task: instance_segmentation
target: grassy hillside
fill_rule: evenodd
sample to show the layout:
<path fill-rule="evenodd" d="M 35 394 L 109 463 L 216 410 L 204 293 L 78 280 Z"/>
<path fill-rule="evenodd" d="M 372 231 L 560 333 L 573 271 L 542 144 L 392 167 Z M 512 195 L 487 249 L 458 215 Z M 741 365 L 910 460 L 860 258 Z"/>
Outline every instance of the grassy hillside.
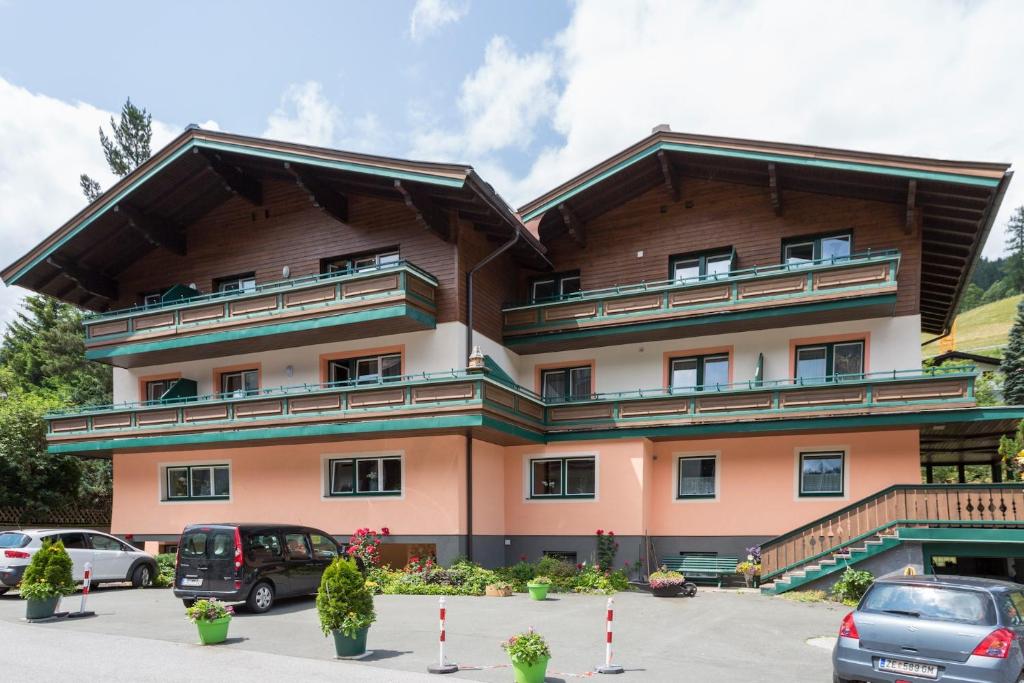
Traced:
<path fill-rule="evenodd" d="M 1001 356 L 1001 351 L 1007 342 L 1008 334 L 1013 322 L 1018 305 L 1024 295 L 1018 295 L 993 302 L 968 311 L 957 316 L 953 346 L 956 350 L 994 356 Z M 946 346 L 948 339 L 922 347 L 925 357 L 933 356 L 950 349 Z M 922 342 L 931 338 L 935 335 L 922 335 Z"/>

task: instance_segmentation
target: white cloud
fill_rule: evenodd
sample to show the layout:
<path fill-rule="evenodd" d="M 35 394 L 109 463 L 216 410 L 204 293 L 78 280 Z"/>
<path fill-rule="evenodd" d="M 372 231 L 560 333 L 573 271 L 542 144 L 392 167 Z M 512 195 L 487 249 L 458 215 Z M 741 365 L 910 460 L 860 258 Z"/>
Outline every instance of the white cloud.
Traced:
<path fill-rule="evenodd" d="M 969 3 L 928 1 L 847 3 L 754 1 L 742 3 L 651 1 L 640 3 L 582 0 L 574 6 L 570 24 L 557 38 L 556 66 L 562 84 L 551 123 L 565 141 L 538 154 L 529 173 L 504 189 L 518 205 L 643 137 L 658 123 L 670 123 L 676 131 L 745 137 L 944 158 L 1024 162 L 1024 126 L 1019 125 L 1024 99 L 1018 71 L 1024 62 L 1024 42 L 1011 27 L 1024 25 L 1024 2 Z M 1012 207 L 1024 203 L 1024 182 L 1019 178 L 1011 186 L 985 252 L 989 257 L 1002 253 L 1002 228 Z"/>
<path fill-rule="evenodd" d="M 78 179 L 80 173 L 88 173 L 106 189 L 115 181 L 107 168 L 99 142 L 97 130 L 101 126 L 108 127 L 111 113 L 84 103 L 70 103 L 32 92 L 0 78 L 0 246 L 0 266 L 5 267 L 25 253 L 84 206 L 86 201 L 80 190 Z M 15 307 L 26 291 L 18 287 L 0 287 L 0 327 L 13 317 Z M 153 149 L 161 147 L 180 131 L 153 120 Z"/>
<path fill-rule="evenodd" d="M 330 146 L 334 142 L 336 134 L 341 125 L 341 111 L 324 96 L 322 85 L 314 80 L 288 86 L 281 98 L 281 104 L 268 118 L 268 123 L 263 135 L 272 139 L 322 146 Z"/>
<path fill-rule="evenodd" d="M 417 0 L 410 15 L 409 36 L 418 42 L 448 24 L 457 22 L 467 14 L 469 9 L 469 2 L 454 2 L 450 0 Z"/>

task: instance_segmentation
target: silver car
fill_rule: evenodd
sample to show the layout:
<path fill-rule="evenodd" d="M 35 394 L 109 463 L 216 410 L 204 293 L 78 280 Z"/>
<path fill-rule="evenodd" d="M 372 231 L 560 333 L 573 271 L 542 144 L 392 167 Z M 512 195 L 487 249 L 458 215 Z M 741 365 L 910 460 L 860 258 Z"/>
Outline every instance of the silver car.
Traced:
<path fill-rule="evenodd" d="M 1004 581 L 958 576 L 911 576 L 877 580 L 867 591 L 856 610 L 844 617 L 833 653 L 834 683 L 918 683 L 922 681 L 939 681 L 947 683 L 1024 683 L 1024 585 Z"/>

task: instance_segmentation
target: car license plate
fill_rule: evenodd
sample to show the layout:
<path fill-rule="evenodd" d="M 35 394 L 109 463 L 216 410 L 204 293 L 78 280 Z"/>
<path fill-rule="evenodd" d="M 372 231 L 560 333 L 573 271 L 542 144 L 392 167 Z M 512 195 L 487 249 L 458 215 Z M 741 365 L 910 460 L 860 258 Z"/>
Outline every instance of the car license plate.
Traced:
<path fill-rule="evenodd" d="M 935 679 L 938 675 L 938 667 L 934 665 L 923 664 L 894 659 L 880 658 L 878 661 L 878 669 L 882 671 L 912 675 Z"/>
<path fill-rule="evenodd" d="M 203 578 L 181 578 L 181 586 L 194 587 L 201 586 L 203 582 Z"/>

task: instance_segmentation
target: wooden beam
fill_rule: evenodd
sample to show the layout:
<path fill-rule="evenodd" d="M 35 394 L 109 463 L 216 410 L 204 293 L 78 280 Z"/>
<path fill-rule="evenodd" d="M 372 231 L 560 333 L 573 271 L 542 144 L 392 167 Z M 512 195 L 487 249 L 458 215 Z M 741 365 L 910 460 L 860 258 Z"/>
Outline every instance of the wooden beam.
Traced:
<path fill-rule="evenodd" d="M 681 197 L 681 193 L 679 179 L 674 167 L 668 155 L 664 150 L 660 150 L 657 154 L 666 190 L 673 202 L 678 202 Z"/>
<path fill-rule="evenodd" d="M 768 162 L 769 186 L 771 201 L 776 216 L 781 216 L 783 211 L 782 207 L 781 192 L 779 184 L 777 171 L 775 163 Z"/>
<path fill-rule="evenodd" d="M 904 233 L 908 235 L 914 234 L 915 230 L 920 227 L 921 219 L 921 213 L 920 209 L 917 205 L 917 182 L 914 178 L 908 181 L 908 188 L 906 206 L 906 219 L 904 227 Z"/>
<path fill-rule="evenodd" d="M 432 201 L 413 187 L 406 184 L 396 178 L 393 183 L 394 188 L 398 191 L 407 207 L 413 211 L 415 219 L 423 228 L 434 232 L 446 240 L 451 240 L 452 232 L 448 216 Z"/>
<path fill-rule="evenodd" d="M 347 224 L 349 219 L 349 206 L 347 196 L 329 187 L 303 169 L 289 162 L 284 162 L 284 167 L 292 176 L 298 185 L 309 197 L 314 206 L 339 222 Z"/>
<path fill-rule="evenodd" d="M 182 257 L 186 254 L 186 240 L 180 231 L 167 222 L 155 216 L 146 214 L 134 207 L 120 202 L 114 207 L 114 211 L 125 218 L 128 226 L 140 234 L 148 241 L 155 246 L 162 247 Z"/>
<path fill-rule="evenodd" d="M 586 247 L 586 242 L 583 222 L 579 220 L 577 216 L 565 202 L 558 205 L 558 210 L 561 215 L 563 222 L 568 233 L 577 244 L 581 247 Z"/>
<path fill-rule="evenodd" d="M 262 206 L 263 200 L 263 189 L 261 181 L 246 173 L 238 167 L 225 162 L 219 154 L 201 152 L 197 147 L 192 151 L 201 155 L 205 160 L 209 170 L 219 177 L 226 190 L 246 200 L 254 206 Z"/>
<path fill-rule="evenodd" d="M 116 281 L 101 273 L 87 269 L 80 264 L 73 263 L 65 258 L 56 254 L 53 254 L 46 259 L 51 265 L 60 269 L 65 277 L 74 282 L 84 291 L 97 297 L 110 300 L 118 298 L 118 287 Z"/>

